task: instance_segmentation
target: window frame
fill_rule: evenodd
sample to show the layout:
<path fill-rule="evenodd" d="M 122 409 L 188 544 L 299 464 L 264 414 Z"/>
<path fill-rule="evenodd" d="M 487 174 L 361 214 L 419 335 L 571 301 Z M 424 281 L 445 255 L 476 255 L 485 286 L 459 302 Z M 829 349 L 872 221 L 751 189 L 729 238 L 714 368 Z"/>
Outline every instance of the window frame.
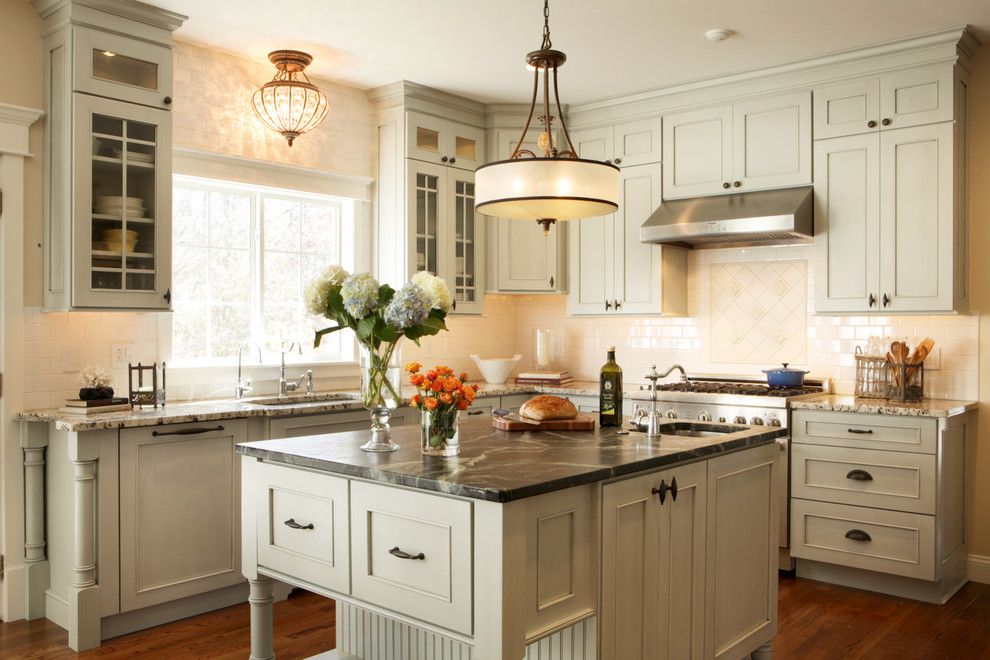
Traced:
<path fill-rule="evenodd" d="M 251 334 L 258 337 L 263 331 L 263 304 L 264 250 L 263 205 L 266 198 L 300 201 L 336 202 L 340 204 L 340 233 L 338 238 L 341 249 L 340 265 L 351 272 L 368 270 L 361 265 L 366 248 L 359 241 L 371 239 L 362 226 L 366 213 L 361 200 L 335 195 L 272 187 L 193 175 L 173 173 L 172 187 L 181 186 L 200 190 L 250 195 L 251 208 L 250 279 Z M 232 374 L 231 381 L 236 380 L 237 356 L 176 361 L 172 361 L 172 313 L 162 313 L 159 324 L 159 354 L 165 356 L 169 364 L 170 382 L 182 386 L 217 380 L 218 375 Z M 297 369 L 312 369 L 317 378 L 355 376 L 358 372 L 358 348 L 354 338 L 350 342 L 342 341 L 340 357 L 323 357 L 313 353 L 286 353 L 287 378 L 295 378 Z M 282 357 L 277 353 L 263 352 L 260 364 L 254 342 L 245 343 L 243 364 L 256 380 L 278 380 Z M 345 254 L 344 245 L 353 245 L 354 249 Z"/>

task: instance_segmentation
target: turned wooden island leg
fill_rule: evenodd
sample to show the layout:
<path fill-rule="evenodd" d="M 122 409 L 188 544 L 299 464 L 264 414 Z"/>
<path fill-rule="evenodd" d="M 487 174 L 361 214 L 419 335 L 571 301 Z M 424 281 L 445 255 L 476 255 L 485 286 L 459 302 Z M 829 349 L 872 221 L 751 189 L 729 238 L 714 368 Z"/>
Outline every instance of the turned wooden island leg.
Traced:
<path fill-rule="evenodd" d="M 79 454 L 73 456 L 74 496 L 74 524 L 73 583 L 69 595 L 69 646 L 76 652 L 100 646 L 101 634 L 99 588 L 97 581 L 96 530 L 97 460 L 83 460 Z"/>
<path fill-rule="evenodd" d="M 751 660 L 771 660 L 772 656 L 772 642 L 766 642 L 766 643 L 757 648 L 751 655 Z"/>
<path fill-rule="evenodd" d="M 260 576 L 249 580 L 250 590 L 249 598 L 250 612 L 251 660 L 271 660 L 275 657 L 273 645 L 273 582 L 271 578 Z"/>

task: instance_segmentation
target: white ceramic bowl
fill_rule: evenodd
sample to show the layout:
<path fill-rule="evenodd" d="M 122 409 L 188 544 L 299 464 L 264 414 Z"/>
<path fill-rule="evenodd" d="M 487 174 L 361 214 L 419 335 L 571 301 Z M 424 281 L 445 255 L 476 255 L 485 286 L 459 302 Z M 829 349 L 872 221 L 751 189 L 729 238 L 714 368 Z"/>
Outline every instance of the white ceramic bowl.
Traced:
<path fill-rule="evenodd" d="M 522 355 L 517 354 L 510 358 L 499 358 L 483 359 L 476 355 L 470 356 L 478 367 L 487 383 L 493 385 L 504 384 L 514 368 L 516 363 L 522 359 Z"/>

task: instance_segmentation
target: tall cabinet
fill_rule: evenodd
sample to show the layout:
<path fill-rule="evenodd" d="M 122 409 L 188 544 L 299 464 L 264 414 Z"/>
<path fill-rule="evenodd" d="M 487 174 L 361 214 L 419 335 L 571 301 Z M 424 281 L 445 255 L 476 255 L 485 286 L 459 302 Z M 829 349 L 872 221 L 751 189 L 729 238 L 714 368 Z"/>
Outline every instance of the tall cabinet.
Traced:
<path fill-rule="evenodd" d="M 474 169 L 485 162 L 486 145 L 482 104 L 437 92 L 412 83 L 404 82 L 374 90 L 372 95 L 378 106 L 378 181 L 377 272 L 380 279 L 398 288 L 417 272 L 428 271 L 445 278 L 454 297 L 455 313 L 476 314 L 484 310 L 486 236 L 483 216 L 475 211 Z M 460 106 L 453 111 L 443 101 Z"/>
<path fill-rule="evenodd" d="M 572 314 L 607 315 L 616 314 L 686 314 L 686 285 L 687 255 L 683 249 L 642 243 L 639 236 L 640 226 L 661 203 L 661 169 L 659 159 L 659 120 L 648 120 L 572 133 L 574 144 L 581 157 L 615 162 L 621 166 L 619 208 L 612 214 L 569 222 L 569 282 L 568 311 Z"/>
<path fill-rule="evenodd" d="M 34 3 L 44 21 L 46 135 L 44 251 L 45 306 L 49 309 L 117 309 L 168 310 L 171 304 L 171 171 L 172 33 L 186 17 L 125 2 L 108 3 L 106 12 L 74 0 L 38 1 Z"/>
<path fill-rule="evenodd" d="M 964 310 L 968 301 L 965 197 L 966 79 L 949 64 L 938 67 L 926 67 L 816 88 L 815 103 L 824 115 L 816 114 L 815 143 L 816 237 L 816 311 L 837 313 L 944 312 Z"/>

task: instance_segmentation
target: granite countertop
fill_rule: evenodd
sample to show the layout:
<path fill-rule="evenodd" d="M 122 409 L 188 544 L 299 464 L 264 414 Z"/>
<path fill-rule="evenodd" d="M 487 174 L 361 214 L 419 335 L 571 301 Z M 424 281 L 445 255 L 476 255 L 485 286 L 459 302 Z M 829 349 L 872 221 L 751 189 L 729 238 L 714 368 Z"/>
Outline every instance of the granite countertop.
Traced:
<path fill-rule="evenodd" d="M 420 428 L 400 427 L 392 430 L 392 439 L 402 448 L 390 454 L 363 453 L 358 447 L 368 439 L 368 431 L 362 431 L 237 444 L 237 453 L 272 461 L 447 494 L 497 502 L 506 502 L 553 491 L 768 443 L 786 433 L 786 429 L 747 426 L 743 430 L 707 438 L 666 436 L 649 443 L 642 432 L 620 434 L 616 428 L 560 432 L 507 432 L 493 429 L 489 418 L 471 418 L 462 423 L 460 429 L 461 454 L 453 458 L 425 457 L 420 452 Z"/>
<path fill-rule="evenodd" d="M 904 403 L 883 399 L 861 398 L 850 395 L 824 394 L 804 397 L 790 401 L 791 410 L 815 410 L 909 416 L 917 416 L 943 418 L 958 415 L 977 408 L 978 402 L 935 399 L 927 399 L 914 403 Z"/>
<path fill-rule="evenodd" d="M 297 403 L 282 405 L 260 405 L 251 403 L 252 399 L 236 400 L 207 400 L 170 403 L 158 409 L 146 408 L 92 415 L 71 414 L 55 409 L 26 410 L 14 414 L 13 421 L 54 423 L 57 430 L 75 432 L 144 427 L 148 426 L 254 417 L 279 417 L 325 413 L 361 409 L 358 392 L 346 391 L 317 393 L 316 398 L 336 395 L 346 400 L 301 400 Z M 492 385 L 481 383 L 478 397 L 491 397 L 504 395 L 545 393 L 575 396 L 598 396 L 598 382 L 575 382 L 565 387 L 520 385 L 510 384 Z M 638 391 L 630 394 L 631 398 L 647 398 L 647 393 Z M 414 392 L 404 388 L 403 394 L 409 396 Z"/>

